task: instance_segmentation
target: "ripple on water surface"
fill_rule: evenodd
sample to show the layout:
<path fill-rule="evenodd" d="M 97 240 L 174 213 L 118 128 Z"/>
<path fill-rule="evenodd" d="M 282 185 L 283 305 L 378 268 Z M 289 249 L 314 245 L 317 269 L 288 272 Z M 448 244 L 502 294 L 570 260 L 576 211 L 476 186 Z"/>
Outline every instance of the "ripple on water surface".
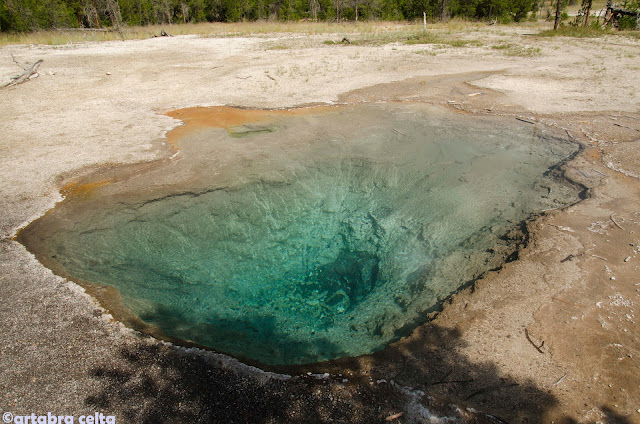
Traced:
<path fill-rule="evenodd" d="M 108 184 L 97 184 L 90 194 L 72 196 L 25 229 L 19 237 L 46 265 L 74 279 L 116 287 L 124 306 L 147 323 L 158 327 L 169 336 L 193 341 L 224 352 L 270 364 L 304 363 L 369 353 L 380 349 L 415 327 L 428 311 L 466 282 L 500 264 L 511 251 L 508 233 L 521 221 L 541 210 L 562 206 L 577 200 L 577 188 L 550 176 L 548 170 L 574 153 L 577 145 L 555 137 L 545 129 L 504 118 L 465 116 L 422 104 L 378 104 L 291 112 L 261 112 L 253 121 L 183 127 L 181 137 L 174 141 L 183 155 L 144 172 L 117 178 Z M 199 110 L 199 114 L 215 116 L 221 109 Z"/>

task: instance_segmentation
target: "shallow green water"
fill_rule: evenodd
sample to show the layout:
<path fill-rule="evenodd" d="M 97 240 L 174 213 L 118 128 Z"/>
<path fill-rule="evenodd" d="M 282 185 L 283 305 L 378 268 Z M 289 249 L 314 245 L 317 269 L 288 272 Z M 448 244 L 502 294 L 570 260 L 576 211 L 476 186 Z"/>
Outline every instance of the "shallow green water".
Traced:
<path fill-rule="evenodd" d="M 466 282 L 501 263 L 512 250 L 505 235 L 522 220 L 539 211 L 576 201 L 577 189 L 544 175 L 547 170 L 577 150 L 575 145 L 553 137 L 542 129 L 505 119 L 462 116 L 424 105 L 391 105 L 353 106 L 313 116 L 281 118 L 263 127 L 239 127 L 230 132 L 205 129 L 184 142 L 184 157 L 144 176 L 137 176 L 92 197 L 61 204 L 40 223 L 41 240 L 27 245 L 55 261 L 71 276 L 118 288 L 127 307 L 145 321 L 160 327 L 169 335 L 197 342 L 224 352 L 270 364 L 304 363 L 375 352 L 410 331 L 432 308 Z"/>

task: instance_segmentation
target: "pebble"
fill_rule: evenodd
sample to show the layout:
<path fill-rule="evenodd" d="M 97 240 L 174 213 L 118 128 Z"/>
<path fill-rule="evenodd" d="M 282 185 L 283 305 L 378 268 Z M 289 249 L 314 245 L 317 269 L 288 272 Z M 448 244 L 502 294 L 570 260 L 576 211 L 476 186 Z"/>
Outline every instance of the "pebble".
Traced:
<path fill-rule="evenodd" d="M 624 260 L 624 262 L 629 262 L 629 261 L 631 258 L 631 256 L 627 256 Z"/>
<path fill-rule="evenodd" d="M 616 280 L 616 277 L 612 276 L 611 278 L 610 276 L 610 280 Z"/>

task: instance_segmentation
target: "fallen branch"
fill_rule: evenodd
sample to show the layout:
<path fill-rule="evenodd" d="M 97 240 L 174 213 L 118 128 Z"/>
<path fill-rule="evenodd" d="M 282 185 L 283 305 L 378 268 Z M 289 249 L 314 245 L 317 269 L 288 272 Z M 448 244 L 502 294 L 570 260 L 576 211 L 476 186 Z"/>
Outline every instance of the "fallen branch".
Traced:
<path fill-rule="evenodd" d="M 565 373 L 562 377 L 553 384 L 553 386 L 555 386 L 559 384 L 567 377 L 568 373 Z"/>
<path fill-rule="evenodd" d="M 527 123 L 535 125 L 536 123 L 537 122 L 533 122 L 533 121 L 518 117 L 516 117 L 517 120 Z"/>
<path fill-rule="evenodd" d="M 574 254 L 571 254 L 569 255 L 560 261 L 562 263 L 569 261 L 576 257 Z"/>
<path fill-rule="evenodd" d="M 1 87 L 4 88 L 9 87 L 21 84 L 37 76 L 37 70 L 40 65 L 43 61 L 42 59 L 37 61 L 29 67 L 24 66 L 19 64 L 12 55 L 13 60 L 20 66 L 24 69 L 23 73 L 17 76 L 13 77 L 11 82 Z"/>
<path fill-rule="evenodd" d="M 10 56 L 11 55 L 12 60 L 15 64 L 19 66 L 25 71 L 29 70 L 28 69 L 28 67 L 24 65 L 19 63 L 15 58 L 11 52 Z"/>
<path fill-rule="evenodd" d="M 518 383 L 510 383 L 512 384 L 499 385 L 491 386 L 480 389 L 475 392 L 474 392 L 467 397 L 466 400 L 469 400 L 474 397 L 481 394 L 499 389 L 511 387 L 518 386 Z"/>
<path fill-rule="evenodd" d="M 566 128 L 565 131 L 568 136 L 571 140 L 575 141 L 575 139 Z"/>
<path fill-rule="evenodd" d="M 585 130 L 581 128 L 581 131 L 585 137 L 587 137 L 590 141 L 598 143 L 605 143 L 604 141 L 600 140 L 597 139 L 588 134 Z"/>
<path fill-rule="evenodd" d="M 465 380 L 457 380 L 441 381 L 435 382 L 430 385 L 434 386 L 436 385 L 451 384 L 458 384 L 475 382 L 477 380 L 473 379 L 469 379 Z"/>
<path fill-rule="evenodd" d="M 397 419 L 403 416 L 404 414 L 405 413 L 401 412 L 386 417 L 385 421 L 389 422 Z"/>
<path fill-rule="evenodd" d="M 527 329 L 525 327 L 524 332 L 527 339 L 531 344 L 533 346 L 534 346 L 539 353 L 544 354 L 544 350 L 543 352 L 541 349 L 544 345 L 544 341 L 541 342 L 543 343 L 539 346 L 534 343 L 529 334 Z"/>
<path fill-rule="evenodd" d="M 435 382 L 429 384 L 431 385 L 431 386 L 443 384 L 451 384 L 468 383 L 476 381 L 474 380 L 476 379 L 458 380 L 446 380 L 453 371 L 453 369 L 450 369 L 441 379 Z"/>
<path fill-rule="evenodd" d="M 611 220 L 619 229 L 624 230 L 624 228 L 619 225 L 615 220 L 614 217 L 615 213 L 614 213 L 612 214 L 611 214 L 610 218 Z"/>
<path fill-rule="evenodd" d="M 582 306 L 577 304 L 566 301 L 558 298 L 554 296 L 552 296 L 551 299 L 571 306 L 578 307 L 582 307 Z"/>
<path fill-rule="evenodd" d="M 635 128 L 623 125 L 616 123 L 614 123 L 614 125 L 619 127 L 632 130 L 640 132 L 640 130 L 639 130 Z"/>

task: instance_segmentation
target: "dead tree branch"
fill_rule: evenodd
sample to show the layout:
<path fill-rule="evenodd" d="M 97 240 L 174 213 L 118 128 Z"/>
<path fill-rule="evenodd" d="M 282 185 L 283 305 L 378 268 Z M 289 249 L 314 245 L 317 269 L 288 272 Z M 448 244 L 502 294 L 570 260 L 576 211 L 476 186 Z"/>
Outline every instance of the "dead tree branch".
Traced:
<path fill-rule="evenodd" d="M 612 213 L 610 216 L 611 221 L 616 225 L 619 229 L 624 230 L 624 229 L 614 218 L 615 213 Z"/>
<path fill-rule="evenodd" d="M 22 64 L 17 61 L 12 53 L 10 54 L 12 59 L 12 60 L 15 64 L 19 66 L 25 71 L 29 70 L 28 69 L 28 66 Z"/>
<path fill-rule="evenodd" d="M 11 56 L 14 62 L 24 70 L 22 74 L 12 77 L 12 81 L 1 87 L 4 88 L 14 86 L 25 82 L 31 79 L 36 77 L 38 75 L 37 70 L 40 65 L 43 61 L 42 59 L 38 60 L 30 66 L 21 64 L 16 61 L 12 54 Z"/>
<path fill-rule="evenodd" d="M 539 353 L 544 354 L 544 350 L 543 352 L 541 348 L 544 346 L 544 341 L 538 346 L 531 338 L 529 334 L 527 329 L 525 327 L 524 331 L 526 338 L 530 343 L 533 347 L 534 346 Z"/>
<path fill-rule="evenodd" d="M 466 400 L 469 400 L 474 397 L 481 394 L 501 389 L 505 388 L 514 387 L 520 385 L 517 383 L 511 383 L 509 384 L 504 384 L 496 385 L 485 387 L 474 392 L 467 397 Z"/>

